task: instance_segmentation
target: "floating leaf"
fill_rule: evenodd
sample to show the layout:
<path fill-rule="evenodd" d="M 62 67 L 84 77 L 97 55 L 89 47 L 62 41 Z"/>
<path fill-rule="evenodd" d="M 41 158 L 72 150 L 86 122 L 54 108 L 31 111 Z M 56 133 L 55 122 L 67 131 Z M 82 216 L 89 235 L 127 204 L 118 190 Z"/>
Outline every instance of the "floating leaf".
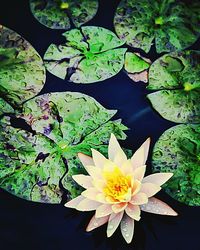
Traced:
<path fill-rule="evenodd" d="M 104 28 L 91 26 L 86 27 L 82 27 L 81 29 L 74 29 L 63 34 L 66 39 L 66 43 L 61 45 L 51 44 L 47 50 L 44 56 L 45 63 L 47 70 L 58 77 L 62 79 L 66 79 L 76 83 L 90 83 L 95 82 L 102 81 L 115 75 L 121 70 L 124 64 L 124 57 L 126 50 L 125 48 L 117 48 L 124 44 L 118 39 L 114 33 Z"/>
<path fill-rule="evenodd" d="M 160 90 L 147 96 L 151 102 L 154 108 L 159 112 L 161 116 L 168 120 L 179 123 L 200 123 L 200 56 L 200 52 L 196 51 L 184 51 L 179 53 L 174 52 L 163 56 L 157 60 L 151 65 L 149 73 L 149 82 L 148 89 L 153 90 Z"/>
<path fill-rule="evenodd" d="M 18 114 L 17 118 L 25 122 L 28 130 L 12 127 L 9 116 L 2 118 L 0 125 L 0 186 L 13 194 L 25 199 L 39 202 L 52 203 L 60 203 L 63 191 L 60 185 L 61 179 L 64 187 L 69 191 L 69 198 L 79 191 L 72 181 L 71 172 L 75 171 L 79 172 L 83 171 L 81 164 L 78 159 L 77 154 L 80 152 L 87 154 L 91 154 L 91 147 L 100 150 L 102 153 L 108 142 L 111 133 L 114 133 L 118 138 L 125 139 L 124 131 L 127 128 L 118 121 L 109 121 L 117 111 L 107 110 L 92 98 L 79 93 L 65 92 L 67 93 L 55 93 L 42 95 L 34 98 L 23 104 L 23 112 Z M 69 171 L 65 177 L 68 166 Z"/>
<path fill-rule="evenodd" d="M 39 22 L 47 27 L 54 29 L 70 29 L 74 24 L 77 28 L 91 20 L 96 14 L 98 9 L 98 0 L 80 0 L 82 1 L 74 0 L 45 0 L 47 1 L 39 0 L 30 0 L 30 7 L 32 12 L 35 17 Z"/>
<path fill-rule="evenodd" d="M 166 131 L 164 133 L 155 145 L 153 152 L 153 158 L 152 163 L 154 172 L 173 172 L 174 176 L 165 184 L 164 188 L 169 195 L 175 199 L 188 205 L 195 206 L 200 206 L 200 125 L 179 125 L 174 127 L 173 127 Z"/>
<path fill-rule="evenodd" d="M 198 39 L 200 31 L 200 2 L 197 0 L 187 2 L 183 1 L 167 0 L 161 1 L 157 0 L 153 1 L 147 0 L 143 0 L 139 1 L 135 0 L 130 1 L 122 0 L 117 9 L 114 21 L 115 29 L 119 37 L 129 45 L 144 50 L 145 52 L 149 52 L 155 38 L 156 49 L 158 53 L 165 52 L 170 52 L 183 49 L 188 47 L 194 43 Z"/>
<path fill-rule="evenodd" d="M 4 114 L 5 113 L 12 113 L 15 111 L 13 109 L 4 99 L 0 98 L 0 116 Z"/>
<path fill-rule="evenodd" d="M 14 107 L 16 107 L 21 104 L 25 101 L 33 97 L 39 93 L 42 88 L 44 84 L 46 75 L 42 60 L 38 53 L 35 50 L 25 39 L 15 32 L 7 28 L 0 26 L 0 97 L 5 100 Z"/>
<path fill-rule="evenodd" d="M 137 82 L 141 81 L 147 83 L 148 81 L 148 70 L 150 66 L 151 62 L 149 59 L 142 57 L 140 54 L 128 52 L 125 55 L 125 69 L 128 75 L 133 81 Z"/>

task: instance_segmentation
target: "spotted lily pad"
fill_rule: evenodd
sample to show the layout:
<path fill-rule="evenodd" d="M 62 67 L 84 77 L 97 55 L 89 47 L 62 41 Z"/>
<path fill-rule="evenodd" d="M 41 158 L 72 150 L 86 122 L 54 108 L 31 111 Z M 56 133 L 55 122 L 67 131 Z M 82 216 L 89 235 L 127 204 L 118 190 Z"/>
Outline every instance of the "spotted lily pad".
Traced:
<path fill-rule="evenodd" d="M 125 56 L 125 70 L 130 78 L 135 82 L 139 82 L 140 81 L 146 83 L 148 82 L 148 72 L 151 62 L 149 59 L 143 57 L 139 54 L 130 52 L 127 52 Z"/>
<path fill-rule="evenodd" d="M 149 52 L 155 38 L 155 45 L 158 53 L 165 52 L 170 52 L 187 48 L 195 42 L 199 36 L 200 32 L 200 4 L 199 0 L 189 1 L 162 0 L 164 1 L 156 0 L 139 0 L 141 1 L 134 0 L 130 1 L 126 0 L 122 0 L 117 9 L 114 21 L 115 29 L 119 37 L 129 45 L 144 50 L 145 52 Z"/>
<path fill-rule="evenodd" d="M 110 134 L 113 133 L 120 139 L 126 139 L 123 131 L 127 129 L 119 120 L 115 121 L 110 120 L 117 111 L 111 110 L 107 110 L 92 98 L 79 93 L 66 92 L 64 93 L 54 93 L 42 95 L 34 98 L 23 104 L 23 111 L 17 115 L 17 119 L 23 124 L 22 128 L 13 127 L 9 116 L 4 116 L 0 123 L 0 187 L 15 195 L 25 199 L 39 202 L 52 203 L 60 203 L 64 189 L 65 187 L 68 192 L 68 199 L 74 197 L 79 190 L 75 185 L 71 178 L 72 172 L 83 172 L 83 168 L 77 157 L 78 151 L 90 155 L 91 153 L 91 147 L 99 150 L 103 153 L 106 150 Z"/>
<path fill-rule="evenodd" d="M 151 65 L 149 73 L 149 82 L 148 89 L 153 90 L 160 90 L 147 96 L 151 102 L 153 106 L 159 113 L 163 117 L 168 120 L 179 123 L 200 123 L 200 56 L 200 52 L 196 51 L 184 51 L 182 52 L 174 52 L 163 56 L 157 60 Z"/>
<path fill-rule="evenodd" d="M 30 0 L 30 7 L 33 14 L 38 21 L 42 24 L 52 29 L 70 29 L 74 25 L 75 27 L 79 27 L 84 24 L 91 20 L 96 14 L 98 9 L 98 0 L 56 0 Z"/>
<path fill-rule="evenodd" d="M 47 70 L 58 77 L 62 79 L 66 79 L 72 82 L 77 83 L 90 83 L 95 82 L 102 81 L 111 77 L 115 75 L 123 68 L 124 62 L 124 57 L 126 50 L 125 48 L 117 48 L 124 44 L 120 41 L 114 33 L 104 28 L 92 26 L 87 26 L 80 29 L 74 29 L 63 34 L 66 39 L 65 44 L 59 45 L 51 44 L 44 55 L 44 59 Z"/>
<path fill-rule="evenodd" d="M 15 32 L 7 28 L 0 26 L 0 97 L 12 106 L 17 107 L 25 101 L 33 97 L 39 93 L 42 88 L 44 84 L 46 75 L 45 70 L 42 59 L 36 51 L 25 39 Z M 4 111 L 7 112 L 8 104 L 7 104 Z M 3 106 L 0 103 L 0 111 Z"/>
<path fill-rule="evenodd" d="M 152 163 L 154 172 L 173 172 L 174 176 L 165 184 L 164 188 L 167 193 L 175 199 L 188 205 L 195 206 L 200 206 L 200 125 L 187 125 L 183 124 L 171 128 L 163 134 L 155 145 L 153 152 L 153 158 Z"/>

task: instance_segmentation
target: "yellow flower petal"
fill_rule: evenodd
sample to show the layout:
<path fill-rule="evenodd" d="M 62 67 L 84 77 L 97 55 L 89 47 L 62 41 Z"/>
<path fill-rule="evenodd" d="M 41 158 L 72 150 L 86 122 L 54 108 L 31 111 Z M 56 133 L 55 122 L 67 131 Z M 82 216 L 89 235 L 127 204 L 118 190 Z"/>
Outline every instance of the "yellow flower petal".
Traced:
<path fill-rule="evenodd" d="M 85 168 L 88 173 L 94 180 L 97 179 L 102 179 L 102 172 L 100 168 L 93 166 L 85 166 Z"/>
<path fill-rule="evenodd" d="M 121 169 L 124 175 L 132 174 L 133 172 L 132 164 L 130 159 L 129 159 L 123 163 Z"/>
<path fill-rule="evenodd" d="M 134 170 L 133 174 L 135 179 L 139 180 L 137 181 L 142 181 L 143 178 L 146 170 L 146 166 L 145 165 L 140 167 L 139 167 Z"/>
<path fill-rule="evenodd" d="M 97 218 L 104 217 L 111 214 L 112 212 L 113 214 L 112 206 L 109 204 L 104 204 L 100 206 L 99 206 L 96 211 L 95 216 Z"/>
<path fill-rule="evenodd" d="M 137 180 L 136 179 L 133 183 L 132 190 L 132 196 L 136 194 L 140 191 L 141 187 L 141 182 Z"/>
<path fill-rule="evenodd" d="M 92 182 L 94 187 L 101 192 L 105 186 L 106 185 L 105 180 L 95 180 Z"/>
<path fill-rule="evenodd" d="M 129 203 L 125 210 L 126 214 L 133 219 L 139 221 L 141 217 L 140 216 L 141 213 L 140 208 L 138 205 L 133 205 Z"/>
<path fill-rule="evenodd" d="M 99 193 L 100 193 L 96 188 L 92 187 L 93 188 L 89 188 L 82 192 L 81 194 L 82 196 L 91 200 L 95 200 L 96 202 L 97 198 L 96 198 Z"/>
<path fill-rule="evenodd" d="M 108 202 L 106 199 L 105 195 L 103 193 L 99 193 L 96 197 L 96 201 L 98 201 L 98 202 L 107 204 Z"/>
<path fill-rule="evenodd" d="M 127 207 L 127 203 L 126 202 L 124 203 L 120 203 L 112 205 L 112 209 L 114 213 L 118 213 L 122 211 Z"/>
<path fill-rule="evenodd" d="M 94 163 L 96 167 L 103 168 L 104 166 L 106 160 L 107 162 L 107 160 L 101 153 L 94 149 L 92 149 L 92 155 Z"/>
<path fill-rule="evenodd" d="M 122 220 L 120 225 L 122 236 L 123 236 L 125 240 L 128 244 L 131 243 L 133 237 L 134 231 L 134 220 L 129 217 L 130 216 L 124 215 L 123 219 Z"/>
<path fill-rule="evenodd" d="M 88 176 L 81 174 L 77 175 L 72 176 L 72 177 L 78 184 L 86 189 L 91 187 L 93 186 L 92 181 L 92 180 L 91 176 Z"/>
<path fill-rule="evenodd" d="M 97 209 L 97 206 L 98 208 L 101 204 L 101 203 L 94 201 L 90 200 L 86 198 L 87 199 L 82 200 L 77 206 L 76 209 L 80 211 L 92 211 Z"/>
<path fill-rule="evenodd" d="M 89 156 L 82 153 L 78 153 L 79 160 L 80 160 L 84 167 L 90 165 L 90 166 L 94 166 L 94 162 L 92 158 Z"/>
<path fill-rule="evenodd" d="M 86 199 L 81 195 L 71 200 L 65 204 L 65 207 L 70 208 L 74 208 L 75 210 L 77 206 L 82 200 Z"/>
<path fill-rule="evenodd" d="M 148 138 L 135 153 L 132 157 L 131 160 L 133 167 L 133 169 L 135 169 L 144 165 L 145 165 L 148 155 L 150 143 L 150 138 Z"/>
<path fill-rule="evenodd" d="M 94 229 L 99 227 L 104 224 L 108 222 L 109 216 L 101 217 L 102 218 L 97 218 L 94 216 L 93 216 L 88 225 L 86 229 L 87 232 L 94 230 Z"/>
<path fill-rule="evenodd" d="M 144 178 L 142 182 L 145 183 L 152 183 L 157 185 L 160 186 L 162 185 L 170 179 L 173 175 L 173 173 L 156 173 L 145 177 Z"/>
<path fill-rule="evenodd" d="M 114 213 L 110 215 L 107 228 L 107 237 L 111 237 L 116 230 L 120 223 L 122 219 L 124 212 L 124 211 L 121 212 L 116 214 Z"/>
<path fill-rule="evenodd" d="M 140 193 L 142 192 L 138 193 L 132 197 L 131 201 L 129 202 L 134 205 L 139 205 L 146 204 L 148 202 L 148 198 L 146 194 L 144 193 Z"/>
<path fill-rule="evenodd" d="M 140 191 L 141 192 L 146 194 L 148 198 L 153 196 L 161 190 L 161 187 L 157 185 L 150 183 L 142 183 Z"/>
<path fill-rule="evenodd" d="M 120 164 L 125 161 L 127 160 L 126 154 L 124 153 L 115 136 L 113 135 L 115 134 L 111 134 L 111 137 L 109 142 L 108 151 L 108 155 L 110 160 L 114 162 L 119 166 L 118 163 L 120 163 Z"/>
<path fill-rule="evenodd" d="M 178 214 L 169 206 L 165 203 L 158 199 L 154 197 L 150 198 L 149 197 L 149 202 L 146 204 L 140 206 L 141 210 L 146 212 L 162 215 L 177 216 Z"/>

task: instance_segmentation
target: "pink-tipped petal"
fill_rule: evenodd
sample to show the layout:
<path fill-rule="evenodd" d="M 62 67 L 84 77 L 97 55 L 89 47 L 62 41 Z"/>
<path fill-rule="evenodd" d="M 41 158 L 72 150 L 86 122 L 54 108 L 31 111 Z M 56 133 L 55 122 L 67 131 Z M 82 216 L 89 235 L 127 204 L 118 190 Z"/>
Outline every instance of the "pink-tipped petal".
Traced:
<path fill-rule="evenodd" d="M 148 157 L 149 148 L 150 144 L 150 138 L 148 138 L 135 153 L 132 157 L 131 160 L 133 167 L 133 169 L 135 169 L 141 166 L 145 165 L 146 161 Z"/>
<path fill-rule="evenodd" d="M 130 203 L 129 203 L 125 210 L 127 215 L 133 219 L 137 221 L 139 221 L 141 217 L 140 216 L 141 213 L 140 208 L 138 205 L 133 205 Z"/>
<path fill-rule="evenodd" d="M 78 153 L 79 160 L 80 160 L 84 167 L 90 165 L 90 166 L 94 166 L 94 162 L 92 158 L 92 157 L 89 156 L 82 153 Z"/>
<path fill-rule="evenodd" d="M 146 194 L 144 193 L 140 193 L 142 192 L 138 193 L 132 197 L 131 201 L 129 202 L 134 205 L 139 205 L 146 204 L 148 202 L 148 198 Z"/>
<path fill-rule="evenodd" d="M 125 240 L 128 244 L 131 243 L 133 237 L 134 231 L 134 221 L 133 219 L 126 215 L 125 214 L 122 220 L 120 225 L 122 236 L 123 236 Z"/>
<path fill-rule="evenodd" d="M 80 211 L 92 211 L 97 209 L 101 204 L 101 203 L 94 201 L 90 200 L 86 198 L 87 199 L 82 200 L 77 206 L 76 209 Z"/>
<path fill-rule="evenodd" d="M 93 166 L 85 166 L 85 168 L 89 175 L 94 179 L 102 179 L 102 172 L 100 168 Z"/>
<path fill-rule="evenodd" d="M 122 219 L 124 212 L 123 210 L 122 212 L 115 214 L 116 213 L 111 214 L 108 221 L 107 232 L 107 237 L 111 237 L 116 230 L 120 223 Z"/>
<path fill-rule="evenodd" d="M 95 216 L 97 218 L 104 217 L 111 214 L 112 212 L 113 214 L 112 206 L 108 204 L 102 204 L 104 205 L 99 206 L 96 211 Z"/>
<path fill-rule="evenodd" d="M 146 170 L 146 166 L 145 165 L 140 167 L 139 167 L 134 170 L 133 174 L 134 178 L 140 181 L 142 181 L 143 178 Z"/>
<path fill-rule="evenodd" d="M 142 183 L 140 191 L 141 192 L 146 194 L 148 198 L 153 196 L 161 190 L 161 187 L 155 184 L 149 183 Z"/>
<path fill-rule="evenodd" d="M 122 211 L 126 208 L 127 204 L 126 202 L 124 203 L 120 203 L 112 205 L 112 209 L 114 213 L 118 213 Z"/>
<path fill-rule="evenodd" d="M 113 133 L 112 135 L 111 133 L 111 137 L 109 143 L 108 149 L 108 153 L 109 159 L 117 164 L 119 161 L 122 162 L 126 161 L 127 159 L 126 155 L 121 148 L 121 147 L 116 138 Z M 116 161 L 118 162 L 115 162 Z"/>
<path fill-rule="evenodd" d="M 86 229 L 87 232 L 94 230 L 94 229 L 99 227 L 107 223 L 109 218 L 109 216 L 101 217 L 102 218 L 97 218 L 94 216 L 93 216 L 88 225 Z"/>
<path fill-rule="evenodd" d="M 162 185 L 170 179 L 173 175 L 173 173 L 156 173 L 145 177 L 144 178 L 142 182 L 145 183 L 152 183 L 157 185 L 160 186 Z"/>
<path fill-rule="evenodd" d="M 87 176 L 82 174 L 78 174 L 80 175 L 75 175 L 71 177 L 81 186 L 86 189 L 91 187 L 93 186 L 92 181 L 92 180 L 91 176 Z"/>
<path fill-rule="evenodd" d="M 82 196 L 91 200 L 96 200 L 94 201 L 98 200 L 96 198 L 99 193 L 100 193 L 96 188 L 92 187 L 93 188 L 89 188 L 82 192 L 81 194 Z"/>
<path fill-rule="evenodd" d="M 141 210 L 146 212 L 162 215 L 177 216 L 178 214 L 169 206 L 165 203 L 158 199 L 154 197 L 151 198 L 150 197 L 148 203 L 140 206 Z"/>
<path fill-rule="evenodd" d="M 65 204 L 65 207 L 70 208 L 74 208 L 75 210 L 77 206 L 82 200 L 86 199 L 81 195 L 71 200 Z"/>
<path fill-rule="evenodd" d="M 92 149 L 92 155 L 94 163 L 96 167 L 103 168 L 104 165 L 107 160 L 101 153 L 94 149 Z"/>

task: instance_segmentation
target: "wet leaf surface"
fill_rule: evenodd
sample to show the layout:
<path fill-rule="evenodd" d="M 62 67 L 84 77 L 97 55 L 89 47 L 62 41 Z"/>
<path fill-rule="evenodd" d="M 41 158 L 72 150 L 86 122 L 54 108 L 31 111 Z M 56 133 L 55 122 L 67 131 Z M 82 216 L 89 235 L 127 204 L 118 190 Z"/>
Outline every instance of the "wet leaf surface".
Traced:
<path fill-rule="evenodd" d="M 47 70 L 61 79 L 65 79 L 75 83 L 91 83 L 105 80 L 117 74 L 123 68 L 124 62 L 124 57 L 126 50 L 125 48 L 118 48 L 123 45 L 123 42 L 118 39 L 116 35 L 112 32 L 104 28 L 92 26 L 87 26 L 80 29 L 74 29 L 67 32 L 63 34 L 66 39 L 66 43 L 61 45 L 51 44 L 44 55 L 44 59 Z"/>
<path fill-rule="evenodd" d="M 103 153 L 107 146 L 111 132 L 121 139 L 126 139 L 123 131 L 127 129 L 119 120 L 115 121 L 110 120 L 116 112 L 111 110 L 106 109 L 90 97 L 79 93 L 65 92 L 59 93 L 45 94 L 34 98 L 24 104 L 22 113 L 18 114 L 17 118 L 25 121 L 30 128 L 29 130 L 13 127 L 8 116 L 3 117 L 0 124 L 0 163 L 1 168 L 0 177 L 0 186 L 13 194 L 25 199 L 39 202 L 52 203 L 60 203 L 63 192 L 66 188 L 68 192 L 68 199 L 72 198 L 79 192 L 79 188 L 75 185 L 71 177 L 74 172 L 82 173 L 84 171 L 82 166 L 78 159 L 77 154 L 80 152 L 91 155 L 91 147 L 99 150 Z M 68 168 L 69 171 L 65 176 Z"/>
<path fill-rule="evenodd" d="M 165 184 L 164 188 L 167 193 L 175 199 L 188 205 L 193 206 L 200 206 L 200 125 L 179 125 L 174 127 L 173 127 L 166 131 L 164 133 L 159 139 L 155 145 L 153 152 L 153 158 L 152 163 L 154 172 L 173 172 L 174 176 Z"/>
<path fill-rule="evenodd" d="M 139 48 L 148 53 L 155 39 L 155 45 L 158 53 L 165 52 L 170 52 L 187 48 L 195 42 L 199 36 L 200 28 L 199 24 L 200 22 L 200 2 L 197 0 L 188 2 L 184 1 L 167 0 L 163 1 L 141 0 L 142 1 L 132 0 L 133 1 L 122 0 L 119 5 L 116 12 L 114 22 L 115 29 L 119 37 L 129 45 L 136 48 Z"/>
<path fill-rule="evenodd" d="M 13 107 L 17 107 L 25 101 L 33 97 L 38 94 L 43 87 L 45 81 L 46 75 L 45 70 L 42 59 L 36 51 L 25 39 L 15 32 L 7 28 L 0 25 L 0 97 L 2 98 Z M 7 112 L 8 103 L 5 108 L 4 112 Z"/>
<path fill-rule="evenodd" d="M 175 52 L 162 56 L 151 65 L 149 73 L 149 81 L 148 90 L 160 90 L 147 96 L 151 102 L 153 106 L 158 112 L 162 117 L 168 120 L 179 123 L 200 123 L 200 56 L 200 52 L 196 51 L 184 51 L 182 52 Z"/>
<path fill-rule="evenodd" d="M 79 27 L 84 24 L 91 20 L 96 14 L 98 9 L 98 0 L 80 0 L 82 1 L 74 0 L 69 0 L 65 1 L 59 0 L 45 0 L 47 1 L 39 0 L 30 0 L 30 7 L 33 14 L 36 19 L 42 24 L 49 28 L 54 29 L 69 29 L 73 27 L 71 26 Z"/>

